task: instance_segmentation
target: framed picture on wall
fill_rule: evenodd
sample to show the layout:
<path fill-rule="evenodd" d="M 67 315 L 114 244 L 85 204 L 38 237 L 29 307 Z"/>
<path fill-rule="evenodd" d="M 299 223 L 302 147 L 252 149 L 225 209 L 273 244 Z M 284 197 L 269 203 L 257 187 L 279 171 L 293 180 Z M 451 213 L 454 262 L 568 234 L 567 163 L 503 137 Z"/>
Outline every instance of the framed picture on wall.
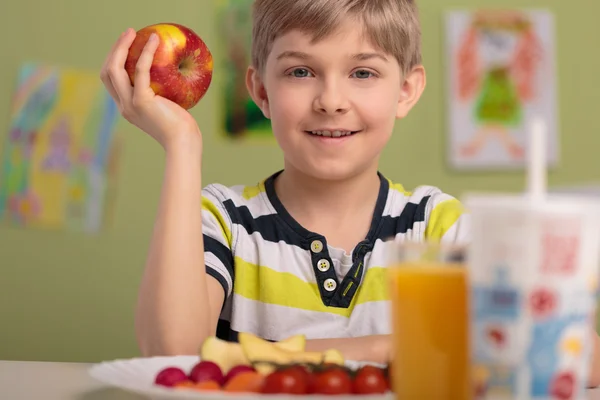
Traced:
<path fill-rule="evenodd" d="M 448 84 L 447 99 L 448 122 L 447 127 L 449 160 L 452 167 L 463 170 L 519 169 L 526 165 L 527 155 L 527 133 L 532 117 L 542 118 L 546 127 L 547 157 L 548 167 L 556 166 L 559 156 L 555 55 L 554 21 L 550 12 L 542 10 L 477 10 L 473 11 L 450 11 L 446 15 L 447 77 Z"/>
<path fill-rule="evenodd" d="M 222 75 L 220 82 L 220 93 L 222 93 L 219 106 L 221 131 L 224 137 L 230 139 L 247 140 L 274 141 L 272 134 L 270 121 L 265 117 L 260 109 L 254 102 L 248 93 L 245 81 L 247 68 L 251 61 L 252 15 L 252 5 L 255 0 L 216 0 L 219 21 L 217 25 L 219 29 L 220 69 Z"/>
<path fill-rule="evenodd" d="M 115 128 L 119 115 L 117 106 L 102 85 L 94 71 L 28 62 L 20 68 L 10 114 L 10 124 L 0 159 L 0 222 L 30 228 L 61 230 L 75 232 L 95 233 L 107 227 L 112 212 L 121 146 L 121 136 Z"/>

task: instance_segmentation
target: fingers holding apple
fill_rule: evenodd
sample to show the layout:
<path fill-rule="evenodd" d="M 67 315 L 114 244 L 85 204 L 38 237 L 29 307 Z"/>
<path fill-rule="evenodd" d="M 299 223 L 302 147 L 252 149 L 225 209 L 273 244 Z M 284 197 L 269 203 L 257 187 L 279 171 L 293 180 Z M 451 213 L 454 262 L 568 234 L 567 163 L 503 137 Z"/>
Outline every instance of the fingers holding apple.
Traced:
<path fill-rule="evenodd" d="M 123 101 L 127 99 L 127 95 L 132 89 L 129 83 L 123 88 L 119 88 L 119 83 L 128 82 L 127 80 L 123 80 L 123 75 L 125 72 L 125 78 L 127 78 L 124 68 L 124 64 L 129 46 L 133 40 L 130 35 L 128 38 L 129 29 L 122 33 L 118 40 L 114 43 L 106 58 L 102 68 L 100 76 L 103 83 L 109 93 L 122 112 L 123 106 Z"/>
<path fill-rule="evenodd" d="M 151 87 L 150 71 L 153 62 L 154 56 L 159 44 L 158 36 L 154 33 L 152 33 L 145 44 L 135 67 L 135 71 L 132 104 L 135 108 L 140 108 L 144 106 L 146 102 L 153 98 L 155 95 Z"/>
<path fill-rule="evenodd" d="M 136 32 L 129 28 L 119 39 L 109 54 L 102 69 L 101 78 L 108 91 L 115 100 L 123 117 L 155 139 L 166 149 L 180 137 L 201 136 L 197 123 L 187 110 L 195 106 L 207 91 L 212 79 L 213 58 L 205 43 L 190 29 L 177 24 L 155 24 L 143 28 Z M 184 143 L 190 142 L 185 138 Z"/>
<path fill-rule="evenodd" d="M 115 50 L 121 41 L 126 32 L 123 32 L 120 36 L 118 40 L 114 43 L 106 57 L 101 69 L 100 78 L 109 93 L 115 102 L 119 105 L 120 101 L 115 89 L 109 76 L 108 69 L 113 54 Z"/>
<path fill-rule="evenodd" d="M 110 60 L 108 62 L 108 76 L 118 97 L 118 102 L 121 112 L 124 110 L 131 101 L 133 88 L 130 83 L 126 72 L 124 68 L 128 50 L 135 37 L 135 33 L 129 28 L 119 40 L 114 50 L 110 56 Z"/>

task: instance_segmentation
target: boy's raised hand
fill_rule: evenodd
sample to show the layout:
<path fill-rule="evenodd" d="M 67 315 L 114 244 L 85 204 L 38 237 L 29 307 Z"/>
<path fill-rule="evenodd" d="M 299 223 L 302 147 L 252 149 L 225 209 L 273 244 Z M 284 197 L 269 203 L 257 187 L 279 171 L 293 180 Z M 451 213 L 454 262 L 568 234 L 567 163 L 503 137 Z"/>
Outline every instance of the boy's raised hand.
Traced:
<path fill-rule="evenodd" d="M 136 36 L 135 30 L 129 28 L 121 36 L 114 45 L 107 57 L 101 71 L 101 80 L 118 106 L 123 117 L 158 141 L 165 150 L 177 142 L 189 142 L 190 135 L 196 139 L 201 139 L 200 131 L 196 122 L 189 112 L 175 103 L 163 97 L 156 95 L 150 86 L 150 69 L 159 41 L 156 35 L 151 36 L 145 46 L 136 66 L 135 81 L 133 87 L 124 66 L 130 47 Z"/>

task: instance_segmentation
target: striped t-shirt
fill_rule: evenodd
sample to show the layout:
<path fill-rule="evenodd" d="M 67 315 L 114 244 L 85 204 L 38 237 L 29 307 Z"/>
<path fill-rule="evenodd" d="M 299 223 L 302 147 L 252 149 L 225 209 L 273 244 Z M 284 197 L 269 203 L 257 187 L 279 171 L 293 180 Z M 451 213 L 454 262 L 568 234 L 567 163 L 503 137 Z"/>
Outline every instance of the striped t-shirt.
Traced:
<path fill-rule="evenodd" d="M 213 183 L 203 189 L 202 219 L 207 273 L 217 279 L 223 287 L 226 299 L 218 322 L 217 337 L 236 342 L 238 331 L 249 332 L 268 340 L 281 340 L 296 334 L 305 334 L 308 339 L 351 337 L 379 334 L 387 334 L 391 332 L 385 274 L 386 259 L 392 243 L 405 240 L 417 241 L 430 240 L 446 242 L 463 242 L 469 233 L 468 219 L 460 203 L 454 198 L 433 187 L 421 186 L 412 192 L 405 191 L 402 185 L 394 184 L 379 173 L 380 188 L 369 232 L 349 255 L 342 249 L 331 247 L 324 236 L 304 228 L 288 213 L 275 193 L 274 182 L 279 172 L 254 186 L 239 186 L 227 187 Z"/>

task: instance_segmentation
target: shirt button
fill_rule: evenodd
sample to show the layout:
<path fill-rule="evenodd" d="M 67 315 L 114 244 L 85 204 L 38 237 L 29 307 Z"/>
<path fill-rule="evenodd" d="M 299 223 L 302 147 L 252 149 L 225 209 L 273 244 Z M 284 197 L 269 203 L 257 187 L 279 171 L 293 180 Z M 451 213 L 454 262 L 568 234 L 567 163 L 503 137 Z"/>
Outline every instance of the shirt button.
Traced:
<path fill-rule="evenodd" d="M 329 261 L 325 259 L 322 259 L 318 261 L 317 266 L 319 270 L 319 271 L 324 272 L 328 271 L 330 267 L 330 263 Z"/>
<path fill-rule="evenodd" d="M 326 291 L 330 292 L 335 290 L 337 286 L 337 285 L 336 281 L 330 278 L 331 279 L 326 279 L 324 282 L 324 287 Z"/>
<path fill-rule="evenodd" d="M 314 253 L 318 253 L 322 251 L 323 247 L 323 246 L 322 242 L 318 240 L 315 240 L 311 242 L 311 251 Z"/>

